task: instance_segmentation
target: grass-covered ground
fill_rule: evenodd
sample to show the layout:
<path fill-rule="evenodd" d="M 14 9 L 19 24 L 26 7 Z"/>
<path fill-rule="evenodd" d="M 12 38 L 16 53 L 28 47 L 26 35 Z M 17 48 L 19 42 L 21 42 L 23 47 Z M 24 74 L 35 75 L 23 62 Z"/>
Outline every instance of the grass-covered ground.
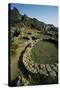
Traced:
<path fill-rule="evenodd" d="M 10 66 L 11 74 L 10 72 L 11 76 L 11 81 L 16 79 L 16 77 L 20 77 L 19 81 L 20 79 L 20 86 L 22 82 L 22 85 L 35 85 L 40 84 L 40 78 L 39 80 L 40 76 L 39 75 L 38 80 L 36 80 L 38 79 L 34 77 L 34 74 L 33 77 L 31 76 L 28 77 L 32 80 L 27 80 L 25 76 L 24 78 L 24 75 L 22 71 L 20 69 L 22 68 L 18 68 L 19 56 L 20 58 L 21 54 L 25 48 L 28 43 L 30 43 L 34 42 L 39 39 L 40 39 L 40 40 L 44 38 L 48 38 L 51 36 L 42 33 L 42 32 L 39 31 L 35 29 L 31 29 L 27 27 L 22 27 L 24 28 L 18 28 L 16 29 L 18 33 L 19 32 L 18 29 L 20 30 L 20 33 L 16 36 L 16 34 L 13 35 L 10 42 Z M 56 61 L 57 63 L 58 58 L 57 60 L 58 54 L 57 56 L 58 53 L 56 52 L 58 52 L 56 47 L 51 43 L 44 41 L 40 41 L 38 42 L 32 47 L 30 48 L 32 48 L 31 51 L 31 59 L 35 61 L 37 63 L 44 63 L 42 64 L 53 63 L 53 65 Z"/>
<path fill-rule="evenodd" d="M 45 23 L 38 20 L 34 18 L 32 18 L 24 14 L 23 16 L 21 13 L 19 13 L 18 9 L 14 7 L 13 9 L 9 10 L 10 17 L 9 20 L 9 29 L 10 29 L 9 31 L 10 35 L 9 39 L 10 43 L 9 42 L 10 46 L 9 50 L 10 52 L 10 63 L 9 61 L 10 65 L 9 64 L 10 68 L 10 72 L 9 70 L 10 75 L 10 79 L 9 81 L 11 85 L 9 86 L 18 86 L 33 85 L 50 84 L 58 83 L 58 60 L 57 62 L 58 58 L 58 28 L 53 25 L 47 24 L 45 24 Z M 51 44 L 49 41 L 50 40 L 46 41 L 41 41 L 46 39 L 49 39 L 53 40 Z"/>
<path fill-rule="evenodd" d="M 46 41 L 40 41 L 36 43 L 31 50 L 31 59 L 35 61 L 34 62 L 38 63 L 47 64 L 51 64 L 56 63 L 58 59 L 58 55 L 56 54 L 58 54 L 58 50 L 57 49 L 54 45 L 54 44 L 51 43 Z"/>

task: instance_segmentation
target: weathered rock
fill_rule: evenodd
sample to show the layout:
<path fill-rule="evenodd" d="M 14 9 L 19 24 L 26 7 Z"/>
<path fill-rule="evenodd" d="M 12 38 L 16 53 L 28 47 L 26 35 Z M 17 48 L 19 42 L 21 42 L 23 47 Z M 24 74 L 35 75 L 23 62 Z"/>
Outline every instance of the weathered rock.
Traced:
<path fill-rule="evenodd" d="M 46 68 L 44 64 L 40 64 L 40 68 L 43 70 L 43 74 L 47 76 L 48 76 L 48 74 L 46 70 Z"/>
<path fill-rule="evenodd" d="M 55 66 L 58 67 L 58 65 L 59 64 L 55 63 Z"/>
<path fill-rule="evenodd" d="M 43 70 L 41 68 L 39 71 L 40 74 L 43 74 Z"/>
<path fill-rule="evenodd" d="M 55 65 L 51 64 L 52 69 L 57 72 L 58 72 L 58 69 Z"/>
<path fill-rule="evenodd" d="M 45 65 L 46 64 L 40 64 L 40 66 L 42 70 L 46 70 Z"/>
<path fill-rule="evenodd" d="M 54 72 L 53 70 L 50 72 L 49 73 L 50 76 L 55 78 L 56 76 L 55 70 Z"/>
<path fill-rule="evenodd" d="M 46 64 L 46 68 L 49 73 L 51 70 L 51 68 L 49 64 Z"/>

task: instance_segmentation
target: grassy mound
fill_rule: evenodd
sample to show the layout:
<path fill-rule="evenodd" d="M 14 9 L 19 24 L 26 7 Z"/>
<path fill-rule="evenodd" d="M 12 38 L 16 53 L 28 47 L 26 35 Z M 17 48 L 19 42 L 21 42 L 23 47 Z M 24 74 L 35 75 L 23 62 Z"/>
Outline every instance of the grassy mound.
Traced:
<path fill-rule="evenodd" d="M 32 48 L 31 51 L 31 59 L 35 61 L 33 62 L 44 64 L 52 64 L 57 62 L 58 58 L 58 51 L 54 44 L 50 43 L 52 42 L 42 41 L 37 42 Z"/>

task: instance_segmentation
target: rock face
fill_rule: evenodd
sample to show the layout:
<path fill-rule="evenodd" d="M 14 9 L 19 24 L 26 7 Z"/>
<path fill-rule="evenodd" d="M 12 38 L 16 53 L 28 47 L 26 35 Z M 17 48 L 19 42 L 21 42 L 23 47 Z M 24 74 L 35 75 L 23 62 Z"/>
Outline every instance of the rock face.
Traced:
<path fill-rule="evenodd" d="M 20 22 L 20 21 L 22 17 L 17 8 L 14 7 L 12 10 L 9 10 L 10 16 L 10 24 L 14 24 L 15 23 Z"/>
<path fill-rule="evenodd" d="M 31 18 L 24 14 L 24 15 L 21 14 L 15 6 L 14 8 L 9 10 L 9 14 L 10 18 L 9 16 L 10 20 L 10 24 L 12 24 L 21 23 L 21 22 L 27 25 L 28 26 L 29 26 L 35 29 L 45 31 L 46 30 L 48 30 L 51 31 L 49 30 L 56 31 L 57 33 L 58 29 L 59 28 L 54 27 L 54 25 L 43 23 L 45 22 L 40 21 L 35 18 Z"/>

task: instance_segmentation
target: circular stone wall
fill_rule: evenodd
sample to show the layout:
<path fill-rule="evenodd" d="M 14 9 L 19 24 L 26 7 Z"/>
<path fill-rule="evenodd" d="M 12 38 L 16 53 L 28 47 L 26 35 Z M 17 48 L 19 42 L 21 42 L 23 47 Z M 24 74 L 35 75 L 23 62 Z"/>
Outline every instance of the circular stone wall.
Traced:
<path fill-rule="evenodd" d="M 57 63 L 58 59 L 58 51 L 54 44 L 51 43 L 51 42 L 40 40 L 35 41 L 37 42 L 32 42 L 30 47 L 26 47 L 28 48 L 26 49 L 24 54 L 23 57 L 23 62 L 27 70 L 34 74 L 34 75 L 37 74 L 38 76 L 38 74 L 46 76 L 55 78 L 56 76 L 57 78 L 58 70 L 58 61 Z"/>

